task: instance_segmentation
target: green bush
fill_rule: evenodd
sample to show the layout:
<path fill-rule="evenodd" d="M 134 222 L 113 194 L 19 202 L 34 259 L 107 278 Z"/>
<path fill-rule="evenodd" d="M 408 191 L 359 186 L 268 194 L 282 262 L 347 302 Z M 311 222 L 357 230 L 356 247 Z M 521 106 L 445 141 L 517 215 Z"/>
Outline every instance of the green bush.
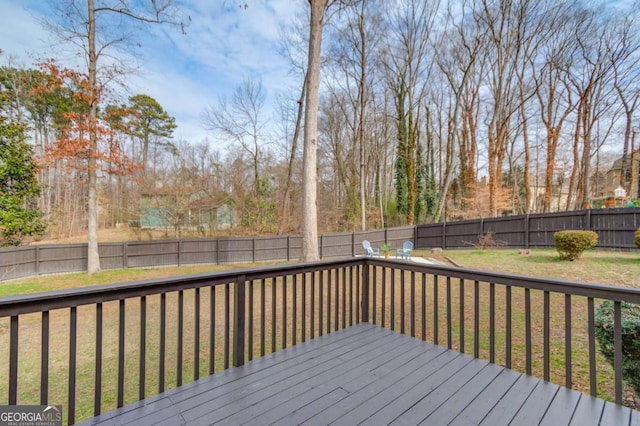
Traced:
<path fill-rule="evenodd" d="M 638 228 L 635 232 L 634 241 L 635 245 L 640 249 L 640 228 Z"/>
<path fill-rule="evenodd" d="M 622 341 L 622 356 L 623 360 L 622 371 L 624 380 L 633 388 L 636 394 L 640 396 L 640 305 L 621 302 L 621 309 Z M 613 301 L 604 301 L 598 309 L 595 316 L 595 331 L 601 352 L 612 366 L 614 365 L 614 305 Z"/>
<path fill-rule="evenodd" d="M 595 231 L 577 230 L 565 230 L 554 233 L 555 245 L 561 260 L 568 260 L 572 261 L 578 259 L 584 250 L 596 246 L 598 242 L 598 235 Z"/>

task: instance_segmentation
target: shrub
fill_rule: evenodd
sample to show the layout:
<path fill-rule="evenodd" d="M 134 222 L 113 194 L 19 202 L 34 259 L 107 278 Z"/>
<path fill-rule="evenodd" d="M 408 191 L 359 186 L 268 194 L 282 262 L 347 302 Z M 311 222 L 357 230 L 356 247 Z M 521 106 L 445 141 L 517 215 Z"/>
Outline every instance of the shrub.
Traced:
<path fill-rule="evenodd" d="M 490 231 L 478 236 L 478 242 L 473 246 L 482 250 L 492 247 L 505 246 L 508 244 L 505 241 L 494 239 L 494 233 Z"/>
<path fill-rule="evenodd" d="M 634 241 L 635 245 L 640 249 L 640 228 L 638 228 L 635 232 Z"/>
<path fill-rule="evenodd" d="M 640 305 L 621 302 L 621 308 L 622 342 L 622 355 L 623 361 L 622 370 L 623 378 L 634 390 L 636 395 L 640 395 Z M 601 352 L 610 364 L 614 366 L 614 305 L 613 301 L 604 301 L 598 309 L 595 316 L 595 331 Z"/>
<path fill-rule="evenodd" d="M 584 250 L 596 246 L 598 242 L 598 235 L 595 231 L 577 230 L 567 230 L 554 233 L 555 245 L 561 260 L 568 260 L 572 261 L 578 259 Z"/>

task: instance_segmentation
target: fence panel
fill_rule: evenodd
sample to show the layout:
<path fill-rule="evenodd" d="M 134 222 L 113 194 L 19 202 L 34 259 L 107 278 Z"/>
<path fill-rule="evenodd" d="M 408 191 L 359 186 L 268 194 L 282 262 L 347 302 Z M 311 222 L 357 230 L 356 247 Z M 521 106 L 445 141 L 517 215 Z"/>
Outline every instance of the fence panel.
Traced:
<path fill-rule="evenodd" d="M 418 225 L 416 232 L 416 244 L 417 248 L 434 248 L 438 247 L 440 248 L 444 247 L 443 242 L 443 238 L 444 228 L 448 225 L 445 223 L 437 223 L 433 224 Z"/>
<path fill-rule="evenodd" d="M 415 226 L 409 226 L 411 227 L 391 228 L 387 230 L 387 241 L 392 249 L 402 248 L 403 243 L 406 241 L 411 241 L 415 243 Z"/>
<path fill-rule="evenodd" d="M 338 257 L 348 257 L 352 256 L 354 252 L 353 233 L 332 233 L 322 235 L 320 239 L 321 241 L 321 258 Z M 358 253 L 357 248 L 355 253 Z"/>
<path fill-rule="evenodd" d="M 365 240 L 369 240 L 373 248 L 379 248 L 386 242 L 388 242 L 387 238 L 389 231 L 394 232 L 391 230 L 371 230 L 367 231 L 363 231 L 355 232 L 353 236 L 353 242 L 354 244 L 353 251 L 355 255 L 360 255 L 364 254 L 364 249 L 361 243 Z"/>
<path fill-rule="evenodd" d="M 288 259 L 299 259 L 302 254 L 302 237 L 299 235 L 293 235 L 289 237 L 289 255 Z"/>
<path fill-rule="evenodd" d="M 634 232 L 640 225 L 640 208 L 621 208 L 549 213 L 481 219 L 465 221 L 418 225 L 416 231 L 416 247 L 421 248 L 460 248 L 469 247 L 477 243 L 479 236 L 487 232 L 493 232 L 496 240 L 503 241 L 509 246 L 518 247 L 551 248 L 555 246 L 553 234 L 559 230 L 577 229 L 594 230 L 600 235 L 598 247 L 625 250 L 634 249 Z"/>
<path fill-rule="evenodd" d="M 213 263 L 217 263 L 218 247 L 218 239 L 208 239 L 206 240 L 186 240 L 181 242 L 180 253 L 180 258 L 181 264 L 192 264 Z"/>
<path fill-rule="evenodd" d="M 614 211 L 610 210 L 595 210 L 591 211 L 591 229 L 599 234 L 599 240 L 598 247 L 607 248 L 614 248 L 631 249 L 635 248 L 634 239 L 634 233 L 638 226 L 638 213 L 637 209 L 621 208 Z"/>
<path fill-rule="evenodd" d="M 103 269 L 121 269 L 127 267 L 126 251 L 125 247 L 127 243 L 105 243 L 99 245 L 99 251 L 101 267 Z"/>
<path fill-rule="evenodd" d="M 41 246 L 39 249 L 39 262 L 38 270 L 40 274 L 46 274 L 70 272 L 83 271 L 87 269 L 87 248 L 86 244 L 72 244 L 68 245 L 60 246 L 53 245 Z"/>
<path fill-rule="evenodd" d="M 127 248 L 128 258 L 128 267 L 148 267 L 170 265 L 175 265 L 179 264 L 179 245 L 178 241 L 170 240 L 164 241 L 129 242 Z"/>
<path fill-rule="evenodd" d="M 270 236 L 266 237 L 260 237 L 255 239 L 255 261 L 267 261 L 287 259 L 288 237 L 286 236 Z"/>
<path fill-rule="evenodd" d="M 29 247 L 15 247 L 0 249 L 0 280 L 6 280 L 36 275 L 38 272 L 37 266 L 38 246 L 31 246 Z"/>
<path fill-rule="evenodd" d="M 492 233 L 493 240 L 499 245 L 503 244 L 508 246 L 525 247 L 525 221 L 527 220 L 526 216 L 509 216 L 511 217 L 497 218 L 488 218 L 483 220 L 483 228 L 480 235 L 484 235 L 490 232 Z"/>
<path fill-rule="evenodd" d="M 254 242 L 254 238 L 222 238 L 218 240 L 219 248 L 218 263 L 222 264 L 226 263 L 249 262 L 253 262 L 255 254 Z"/>
<path fill-rule="evenodd" d="M 588 211 L 576 211 L 572 212 L 565 212 L 529 215 L 529 247 L 554 247 L 555 243 L 553 238 L 553 234 L 558 231 L 565 230 L 574 230 L 589 229 Z"/>
<path fill-rule="evenodd" d="M 459 222 L 447 223 L 444 229 L 446 240 L 446 248 L 458 248 L 471 247 L 477 243 L 479 235 L 482 233 L 482 225 L 481 220 L 470 220 Z"/>

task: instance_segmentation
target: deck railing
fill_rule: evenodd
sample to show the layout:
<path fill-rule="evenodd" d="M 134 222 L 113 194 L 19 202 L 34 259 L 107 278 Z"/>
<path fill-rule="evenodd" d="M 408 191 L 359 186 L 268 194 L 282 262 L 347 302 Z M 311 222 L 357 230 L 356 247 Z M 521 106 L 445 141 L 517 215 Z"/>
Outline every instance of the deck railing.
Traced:
<path fill-rule="evenodd" d="M 623 402 L 621 317 L 620 302 L 640 303 L 640 290 L 533 278 L 373 258 L 353 258 L 336 261 L 263 267 L 233 271 L 67 290 L 0 299 L 0 379 L 0 400 L 13 404 L 62 404 L 69 424 L 139 400 L 198 378 L 363 321 L 373 323 L 601 397 Z M 594 312 L 600 301 L 609 299 L 615 301 L 615 369 L 611 368 L 598 353 L 594 333 Z"/>

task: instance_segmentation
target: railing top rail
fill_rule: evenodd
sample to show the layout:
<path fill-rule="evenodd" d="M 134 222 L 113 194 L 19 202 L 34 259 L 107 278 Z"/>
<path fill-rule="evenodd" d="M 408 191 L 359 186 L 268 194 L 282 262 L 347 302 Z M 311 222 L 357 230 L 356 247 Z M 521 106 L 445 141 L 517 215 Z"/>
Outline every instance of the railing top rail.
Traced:
<path fill-rule="evenodd" d="M 360 265 L 374 265 L 461 279 L 493 283 L 531 289 L 640 304 L 640 289 L 599 284 L 594 284 L 543 278 L 539 278 L 437 265 L 428 265 L 407 261 L 388 260 L 375 258 L 356 257 L 336 260 L 268 266 L 226 271 L 104 285 L 0 298 L 0 317 L 24 314 L 130 298 L 235 282 L 241 276 L 248 281 Z"/>
<path fill-rule="evenodd" d="M 519 275 L 461 268 L 442 265 L 431 265 L 419 264 L 409 261 L 391 261 L 373 258 L 366 258 L 367 264 L 389 267 L 399 267 L 398 262 L 402 263 L 401 268 L 405 270 L 463 279 L 507 285 L 517 287 L 533 289 L 573 295 L 605 299 L 640 304 L 640 289 L 636 288 L 578 282 L 564 280 L 523 276 Z"/>
<path fill-rule="evenodd" d="M 209 273 L 205 273 L 167 278 L 153 279 L 46 292 L 0 298 L 0 318 L 4 317 L 98 303 L 170 292 L 223 284 L 234 282 L 242 275 L 247 281 L 318 271 L 362 264 L 364 258 L 347 258 L 337 260 L 266 266 Z"/>

